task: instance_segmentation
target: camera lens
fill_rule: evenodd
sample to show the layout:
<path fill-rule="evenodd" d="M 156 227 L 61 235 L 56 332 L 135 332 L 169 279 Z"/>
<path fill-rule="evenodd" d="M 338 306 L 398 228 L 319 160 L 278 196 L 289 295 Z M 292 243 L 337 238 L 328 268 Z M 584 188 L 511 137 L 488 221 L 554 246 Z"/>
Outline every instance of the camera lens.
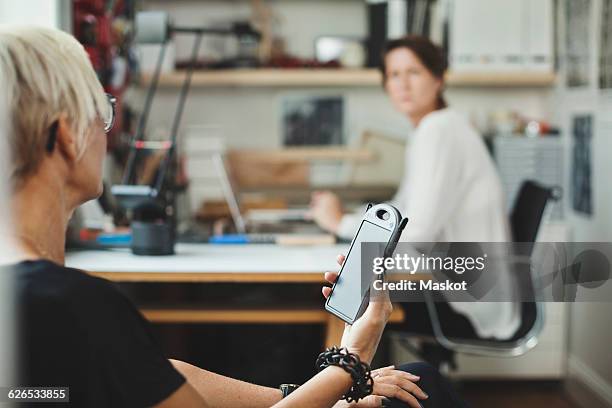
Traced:
<path fill-rule="evenodd" d="M 378 218 L 386 221 L 387 220 L 391 217 L 390 216 L 388 212 L 384 210 L 381 210 L 377 211 L 377 216 Z"/>

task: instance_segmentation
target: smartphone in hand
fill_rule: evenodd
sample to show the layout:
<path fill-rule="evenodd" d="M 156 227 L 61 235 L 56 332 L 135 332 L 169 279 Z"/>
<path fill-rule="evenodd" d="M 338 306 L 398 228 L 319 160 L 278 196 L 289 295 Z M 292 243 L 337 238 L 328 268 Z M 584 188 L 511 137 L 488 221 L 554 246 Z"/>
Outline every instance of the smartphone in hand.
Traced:
<path fill-rule="evenodd" d="M 398 209 L 388 204 L 380 204 L 369 206 L 363 218 L 358 231 L 353 239 L 349 250 L 336 281 L 332 287 L 332 291 L 325 304 L 325 309 L 349 324 L 353 323 L 365 310 L 369 302 L 369 285 L 362 284 L 362 243 L 378 243 L 382 246 L 380 255 L 385 257 L 392 256 L 395 247 L 408 220 L 402 217 Z M 371 266 L 363 265 L 364 269 L 363 273 L 373 273 Z"/>

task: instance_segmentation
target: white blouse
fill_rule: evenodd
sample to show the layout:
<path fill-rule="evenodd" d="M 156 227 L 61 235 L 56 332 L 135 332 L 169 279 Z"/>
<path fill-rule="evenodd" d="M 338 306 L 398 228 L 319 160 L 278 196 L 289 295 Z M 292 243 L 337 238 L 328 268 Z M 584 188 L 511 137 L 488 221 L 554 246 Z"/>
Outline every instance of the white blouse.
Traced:
<path fill-rule="evenodd" d="M 396 194 L 390 203 L 397 207 L 409 220 L 400 241 L 409 242 L 509 242 L 508 218 L 504 210 L 504 196 L 500 180 L 492 160 L 480 136 L 463 115 L 448 108 L 431 112 L 422 119 L 406 147 L 404 176 Z M 480 337 L 510 338 L 520 325 L 519 303 L 481 303 L 450 303 L 455 310 L 465 314 Z M 350 239 L 355 233 L 361 220 L 361 214 L 352 214 L 343 216 L 337 235 Z M 498 282 L 511 288 L 512 282 L 507 271 L 499 273 L 505 276 L 498 276 Z"/>

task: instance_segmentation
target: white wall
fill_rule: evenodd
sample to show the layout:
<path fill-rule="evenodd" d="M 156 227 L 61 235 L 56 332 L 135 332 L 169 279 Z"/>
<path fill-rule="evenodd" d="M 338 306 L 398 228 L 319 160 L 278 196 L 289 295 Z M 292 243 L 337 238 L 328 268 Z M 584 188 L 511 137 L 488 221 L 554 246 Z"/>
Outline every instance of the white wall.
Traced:
<path fill-rule="evenodd" d="M 612 303 L 576 303 L 570 305 L 569 351 L 568 372 L 571 380 L 577 380 L 590 388 L 592 392 L 604 399 L 612 407 L 612 354 L 610 346 L 612 339 Z M 612 186 L 610 182 L 612 175 L 612 104 L 609 100 L 602 104 L 597 96 L 593 96 L 586 103 L 580 95 L 569 95 L 566 102 L 578 107 L 575 111 L 584 112 L 590 107 L 595 114 L 594 134 L 592 144 L 592 166 L 593 216 L 588 216 L 575 212 L 570 205 L 566 212 L 568 224 L 572 227 L 574 241 L 612 242 Z M 566 134 L 568 146 L 571 146 L 569 122 Z M 566 185 L 566 193 L 570 194 L 570 186 Z M 568 122 L 571 115 L 572 109 L 568 109 Z M 585 398 L 576 393 L 575 398 Z M 571 204 L 570 198 L 566 203 Z M 567 152 L 571 154 L 571 147 Z M 609 300 L 612 302 L 612 293 Z"/>
<path fill-rule="evenodd" d="M 568 89 L 561 85 L 555 95 L 555 115 L 562 124 L 567 156 L 566 179 L 568 181 L 565 189 L 567 221 L 571 228 L 574 241 L 612 242 L 612 186 L 610 182 L 612 174 L 612 91 L 599 91 L 596 81 L 598 68 L 599 37 L 601 0 L 592 0 L 590 35 L 591 65 L 591 84 L 585 87 Z M 582 406 L 599 407 L 612 407 L 612 354 L 610 346 L 612 339 L 612 302 L 604 303 L 575 303 L 570 305 L 570 326 L 568 334 L 568 378 L 568 388 L 571 394 Z M 592 113 L 594 117 L 594 131 L 591 149 L 592 157 L 592 176 L 593 214 L 589 216 L 574 211 L 571 207 L 571 156 L 573 143 L 571 132 L 571 119 L 574 114 Z M 564 80 L 565 61 L 562 54 L 560 61 L 562 85 Z M 561 23 L 561 50 L 566 28 Z M 559 11 L 563 15 L 563 5 Z"/>
<path fill-rule="evenodd" d="M 55 28 L 60 27 L 61 19 L 61 13 L 60 6 L 61 0 L 29 0 L 25 1 L 5 0 L 0 0 L 0 23 L 38 25 Z"/>

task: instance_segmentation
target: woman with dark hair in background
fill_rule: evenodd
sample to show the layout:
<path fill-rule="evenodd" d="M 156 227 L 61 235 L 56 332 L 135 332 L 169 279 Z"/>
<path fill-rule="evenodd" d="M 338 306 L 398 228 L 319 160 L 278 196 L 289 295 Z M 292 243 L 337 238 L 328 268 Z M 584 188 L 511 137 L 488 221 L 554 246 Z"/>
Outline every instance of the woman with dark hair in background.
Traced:
<path fill-rule="evenodd" d="M 444 76 L 447 66 L 444 51 L 424 36 L 409 36 L 388 42 L 383 52 L 381 68 L 384 88 L 395 108 L 407 118 L 415 128 L 406 149 L 404 176 L 395 197 L 391 201 L 410 221 L 400 240 L 412 243 L 437 242 L 505 242 L 509 240 L 509 232 L 501 182 L 483 140 L 465 116 L 448 107 L 444 95 Z M 510 338 L 516 331 L 520 322 L 518 305 L 509 303 L 465 303 L 451 303 L 453 311 L 445 304 L 441 304 L 444 328 L 453 331 L 447 335 L 476 335 L 482 338 Z M 350 240 L 358 226 L 362 215 L 344 214 L 339 198 L 331 192 L 314 192 L 311 203 L 311 216 L 322 228 Z M 431 332 L 427 311 L 422 304 L 406 305 L 411 330 Z M 509 277 L 500 270 L 499 283 L 507 285 Z"/>

